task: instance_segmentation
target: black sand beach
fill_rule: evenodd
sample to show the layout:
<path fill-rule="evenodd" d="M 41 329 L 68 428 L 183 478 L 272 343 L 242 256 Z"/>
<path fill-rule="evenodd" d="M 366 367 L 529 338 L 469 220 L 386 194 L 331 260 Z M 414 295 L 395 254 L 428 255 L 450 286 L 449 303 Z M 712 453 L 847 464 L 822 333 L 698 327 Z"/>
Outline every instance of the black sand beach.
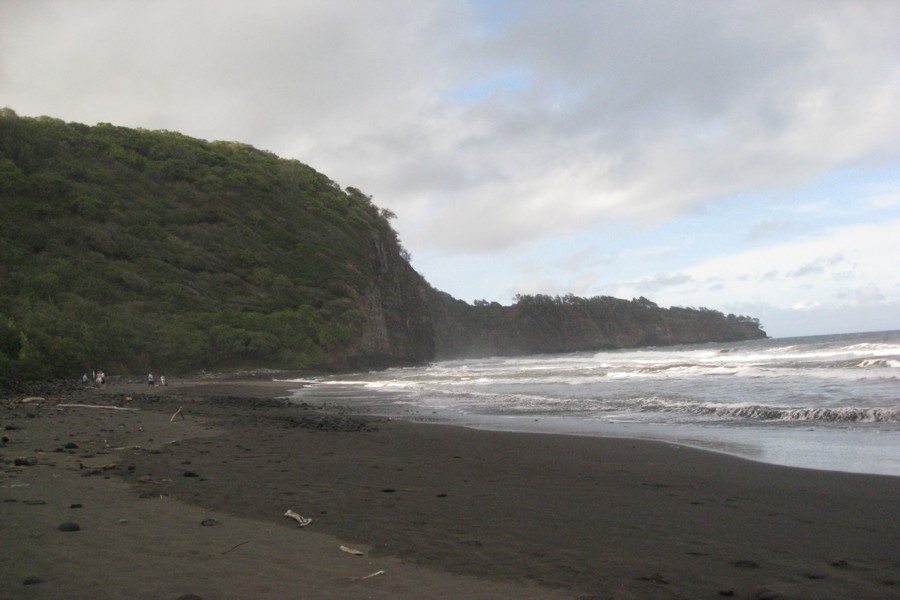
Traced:
<path fill-rule="evenodd" d="M 6 441 L 0 449 L 2 501 L 0 598 L 210 598 L 900 598 L 900 478 L 804 470 L 762 464 L 672 445 L 633 440 L 490 432 L 359 417 L 277 401 L 292 386 L 264 381 L 191 382 L 162 387 L 123 384 L 33 399 L 7 398 L 0 407 Z M 313 520 L 306 528 L 283 516 L 289 509 Z M 79 531 L 59 531 L 65 522 L 78 522 Z M 341 545 L 364 552 L 358 557 L 341 550 Z"/>

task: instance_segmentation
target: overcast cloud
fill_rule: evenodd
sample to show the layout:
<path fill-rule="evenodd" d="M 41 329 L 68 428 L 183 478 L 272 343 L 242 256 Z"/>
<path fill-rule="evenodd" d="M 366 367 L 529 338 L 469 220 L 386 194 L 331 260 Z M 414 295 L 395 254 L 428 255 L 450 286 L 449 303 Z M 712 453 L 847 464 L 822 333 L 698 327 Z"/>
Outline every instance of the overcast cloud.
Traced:
<path fill-rule="evenodd" d="M 356 186 L 399 216 L 395 224 L 418 270 L 435 286 L 465 300 L 486 299 L 509 303 L 515 293 L 646 296 L 663 305 L 703 306 L 759 316 L 772 336 L 900 328 L 900 3 L 889 0 L 768 1 L 332 0 L 141 0 L 0 0 L 0 103 L 26 116 L 48 115 L 71 121 L 176 130 L 199 138 L 238 140 L 307 163 L 345 186 Z"/>

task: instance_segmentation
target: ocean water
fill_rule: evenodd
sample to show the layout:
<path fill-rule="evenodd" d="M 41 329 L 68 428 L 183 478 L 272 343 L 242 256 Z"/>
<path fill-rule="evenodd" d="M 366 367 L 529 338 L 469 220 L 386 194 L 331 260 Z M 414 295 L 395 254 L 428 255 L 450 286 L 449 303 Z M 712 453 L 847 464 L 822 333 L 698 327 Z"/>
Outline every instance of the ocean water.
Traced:
<path fill-rule="evenodd" d="M 488 429 L 651 439 L 727 453 L 764 462 L 801 467 L 900 476 L 900 331 L 894 331 L 597 352 L 443 361 L 426 366 L 305 380 L 295 397 L 302 402 L 345 406 L 355 412 L 421 421 L 449 423 Z"/>

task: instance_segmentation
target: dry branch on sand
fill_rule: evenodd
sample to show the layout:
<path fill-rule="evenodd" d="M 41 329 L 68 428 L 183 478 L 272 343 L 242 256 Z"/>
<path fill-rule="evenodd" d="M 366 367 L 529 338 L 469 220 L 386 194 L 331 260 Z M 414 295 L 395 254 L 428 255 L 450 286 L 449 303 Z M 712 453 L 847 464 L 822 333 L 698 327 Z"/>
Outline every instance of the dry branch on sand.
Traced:
<path fill-rule="evenodd" d="M 69 403 L 56 404 L 56 408 L 81 408 L 100 409 L 124 411 L 139 411 L 140 409 L 136 408 L 107 405 L 79 404 Z"/>
<path fill-rule="evenodd" d="M 368 575 L 352 579 L 351 581 L 360 581 L 364 580 L 384 574 L 385 574 L 385 570 L 379 570 Z"/>

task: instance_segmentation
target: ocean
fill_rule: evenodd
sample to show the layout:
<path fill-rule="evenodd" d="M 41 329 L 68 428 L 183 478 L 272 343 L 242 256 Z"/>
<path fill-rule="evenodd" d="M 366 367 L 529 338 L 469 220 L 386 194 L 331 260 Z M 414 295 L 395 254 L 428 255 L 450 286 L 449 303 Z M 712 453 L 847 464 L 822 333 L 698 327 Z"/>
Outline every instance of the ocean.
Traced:
<path fill-rule="evenodd" d="M 295 392 L 296 401 L 346 407 L 353 413 L 498 430 L 649 439 L 727 453 L 757 461 L 808 468 L 900 476 L 900 331 L 890 331 L 611 351 L 440 361 L 426 366 L 302 380 L 303 387 Z"/>

